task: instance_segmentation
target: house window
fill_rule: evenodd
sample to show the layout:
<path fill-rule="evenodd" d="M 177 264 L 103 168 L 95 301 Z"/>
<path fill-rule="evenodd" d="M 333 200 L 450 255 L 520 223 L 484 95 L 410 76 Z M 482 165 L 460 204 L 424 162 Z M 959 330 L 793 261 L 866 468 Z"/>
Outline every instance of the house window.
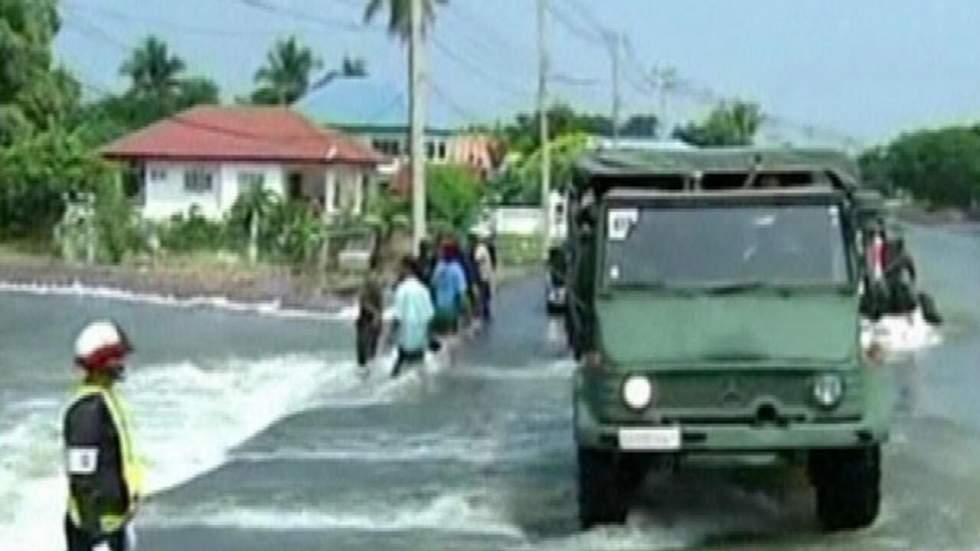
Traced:
<path fill-rule="evenodd" d="M 238 173 L 239 194 L 244 194 L 249 193 L 256 189 L 262 189 L 264 186 L 265 174 L 260 172 L 243 171 Z"/>
<path fill-rule="evenodd" d="M 439 142 L 438 149 L 438 158 L 441 160 L 446 160 L 447 156 L 447 147 L 446 142 L 442 141 L 443 142 Z"/>
<path fill-rule="evenodd" d="M 160 168 L 152 168 L 149 172 L 149 177 L 150 181 L 157 182 L 163 181 L 167 179 L 167 173 L 166 169 Z"/>
<path fill-rule="evenodd" d="M 202 168 L 188 168 L 184 174 L 184 190 L 186 193 L 199 194 L 212 193 L 214 188 L 214 174 L 210 170 Z"/>
<path fill-rule="evenodd" d="M 375 139 L 372 143 L 373 147 L 379 152 L 391 156 L 396 156 L 400 154 L 401 150 L 399 141 L 390 139 Z"/>
<path fill-rule="evenodd" d="M 426 158 L 431 161 L 435 159 L 435 145 L 431 140 L 426 143 Z"/>

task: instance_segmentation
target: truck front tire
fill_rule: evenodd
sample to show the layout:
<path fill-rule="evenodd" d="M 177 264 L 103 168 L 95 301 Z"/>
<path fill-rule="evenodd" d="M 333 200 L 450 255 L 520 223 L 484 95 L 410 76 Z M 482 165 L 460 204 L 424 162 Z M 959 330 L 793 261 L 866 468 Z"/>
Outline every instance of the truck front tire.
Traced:
<path fill-rule="evenodd" d="M 583 529 L 588 529 L 596 525 L 625 523 L 631 499 L 636 488 L 642 482 L 643 472 L 636 461 L 632 461 L 630 457 L 616 452 L 579 448 L 578 453 L 578 498 L 580 522 Z"/>
<path fill-rule="evenodd" d="M 811 452 L 809 466 L 811 479 L 815 487 L 817 515 L 824 529 L 828 531 L 854 530 L 866 527 L 873 523 L 879 513 L 880 501 L 881 457 L 879 445 L 849 449 L 817 450 Z"/>

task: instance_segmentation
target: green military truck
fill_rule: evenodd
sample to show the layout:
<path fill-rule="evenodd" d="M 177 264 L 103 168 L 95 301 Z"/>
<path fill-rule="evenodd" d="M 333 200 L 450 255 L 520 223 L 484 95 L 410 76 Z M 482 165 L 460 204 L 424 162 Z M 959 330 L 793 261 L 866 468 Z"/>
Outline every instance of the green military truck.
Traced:
<path fill-rule="evenodd" d="M 607 151 L 588 154 L 578 164 L 570 196 L 568 326 L 570 342 L 580 361 L 574 379 L 574 422 L 578 456 L 580 518 L 584 527 L 625 521 L 632 493 L 653 465 L 681 465 L 700 456 L 773 455 L 805 466 L 815 490 L 817 516 L 827 530 L 853 529 L 869 525 L 879 513 L 881 446 L 888 434 L 893 391 L 888 372 L 861 350 L 858 300 L 864 271 L 861 248 L 863 228 L 878 217 L 872 195 L 860 189 L 857 165 L 840 153 L 818 150 L 705 149 L 676 151 Z"/>

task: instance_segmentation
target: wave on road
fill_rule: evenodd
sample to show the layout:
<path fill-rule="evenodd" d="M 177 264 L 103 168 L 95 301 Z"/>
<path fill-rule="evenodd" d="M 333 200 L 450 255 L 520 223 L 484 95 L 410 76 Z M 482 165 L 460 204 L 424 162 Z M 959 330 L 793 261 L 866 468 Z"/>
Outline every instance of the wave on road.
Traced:
<path fill-rule="evenodd" d="M 351 362 L 333 362 L 311 355 L 290 355 L 254 360 L 235 358 L 210 367 L 191 362 L 141 367 L 133 371 L 120 389 L 132 406 L 140 452 L 148 461 L 148 484 L 150 496 L 183 483 L 223 464 L 232 449 L 284 417 L 313 406 L 326 389 L 340 394 L 360 384 Z M 61 524 L 66 496 L 66 484 L 61 470 L 60 397 L 31 397 L 12 405 L 21 418 L 0 436 L 4 453 L 0 459 L 0 539 L 8 548 L 43 551 L 59 549 L 62 545 Z"/>
<path fill-rule="evenodd" d="M 355 319 L 358 311 L 356 305 L 349 305 L 334 312 L 324 312 L 284 307 L 280 301 L 276 300 L 261 302 L 239 302 L 220 296 L 204 296 L 178 297 L 170 295 L 134 292 L 110 287 L 88 286 L 77 283 L 62 286 L 28 283 L 0 282 L 0 292 L 45 296 L 80 297 L 113 300 L 126 302 L 187 309 L 208 308 L 240 313 L 246 313 L 285 319 L 324 321 L 349 321 Z"/>

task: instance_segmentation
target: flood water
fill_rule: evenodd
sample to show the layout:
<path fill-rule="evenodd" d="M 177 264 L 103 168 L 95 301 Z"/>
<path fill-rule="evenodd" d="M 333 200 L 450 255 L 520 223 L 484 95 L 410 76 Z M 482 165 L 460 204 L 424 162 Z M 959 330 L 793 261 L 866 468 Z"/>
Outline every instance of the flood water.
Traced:
<path fill-rule="evenodd" d="M 819 533 L 814 517 L 811 492 L 798 471 L 749 468 L 682 472 L 674 478 L 649 480 L 624 526 L 580 532 L 577 526 L 570 376 L 574 367 L 544 317 L 541 276 L 506 285 L 498 302 L 498 319 L 484 332 L 467 343 L 453 365 L 439 369 L 425 387 L 413 374 L 391 382 L 379 372 L 364 382 L 357 376 L 351 354 L 352 328 L 349 320 L 293 320 L 208 309 L 186 309 L 98 298 L 0 292 L 0 550 L 60 550 L 65 487 L 59 471 L 59 412 L 71 383 L 70 346 L 73 333 L 91 316 L 111 316 L 127 327 L 138 349 L 124 391 L 132 404 L 154 491 L 137 523 L 142 550 L 539 549 L 980 549 L 980 370 L 980 227 L 914 228 L 908 235 L 925 287 L 934 294 L 948 321 L 942 345 L 899 358 L 892 367 L 903 387 L 891 443 L 885 448 L 882 516 L 873 527 L 860 532 L 830 536 Z"/>

